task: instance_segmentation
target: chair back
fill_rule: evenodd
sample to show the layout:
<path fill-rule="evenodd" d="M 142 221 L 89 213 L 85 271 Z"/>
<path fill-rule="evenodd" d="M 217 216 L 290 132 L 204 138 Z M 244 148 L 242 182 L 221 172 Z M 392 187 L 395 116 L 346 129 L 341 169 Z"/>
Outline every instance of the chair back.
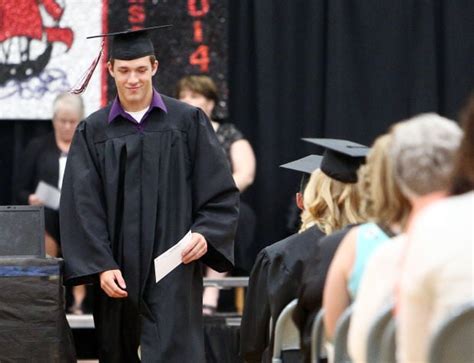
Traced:
<path fill-rule="evenodd" d="M 272 363 L 282 363 L 282 351 L 291 350 L 300 350 L 300 338 L 298 330 L 292 319 L 292 314 L 297 304 L 297 299 L 294 299 L 283 309 L 278 318 L 275 325 L 274 340 Z"/>
<path fill-rule="evenodd" d="M 337 322 L 334 340 L 334 363 L 347 363 L 351 361 L 348 351 L 348 347 L 347 343 L 348 333 L 352 311 L 352 306 L 349 306 L 343 313 Z"/>
<path fill-rule="evenodd" d="M 393 317 L 388 323 L 383 333 L 380 350 L 380 358 L 379 362 L 390 363 L 397 363 L 396 356 L 396 321 Z"/>
<path fill-rule="evenodd" d="M 311 363 L 318 363 L 320 358 L 322 358 L 322 353 L 324 337 L 324 325 L 323 321 L 324 311 L 325 310 L 321 309 L 320 310 L 314 319 L 312 326 L 311 337 Z"/>
<path fill-rule="evenodd" d="M 428 352 L 430 363 L 465 362 L 470 362 L 474 361 L 474 302 L 470 302 L 462 305 L 445 319 L 439 326 L 431 337 Z"/>
<path fill-rule="evenodd" d="M 375 318 L 369 330 L 367 342 L 367 346 L 366 351 L 367 363 L 376 363 L 381 362 L 380 355 L 381 345 L 384 333 L 387 326 L 392 319 L 393 304 L 390 304 L 382 309 L 378 315 Z"/>

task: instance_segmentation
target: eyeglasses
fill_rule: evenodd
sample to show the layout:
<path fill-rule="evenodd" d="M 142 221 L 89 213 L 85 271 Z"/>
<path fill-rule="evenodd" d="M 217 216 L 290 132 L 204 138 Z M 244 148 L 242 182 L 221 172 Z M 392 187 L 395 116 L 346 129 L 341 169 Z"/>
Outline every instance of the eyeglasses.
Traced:
<path fill-rule="evenodd" d="M 52 121 L 59 125 L 64 126 L 77 126 L 77 125 L 79 122 L 79 120 L 64 119 L 60 118 L 57 118 Z"/>

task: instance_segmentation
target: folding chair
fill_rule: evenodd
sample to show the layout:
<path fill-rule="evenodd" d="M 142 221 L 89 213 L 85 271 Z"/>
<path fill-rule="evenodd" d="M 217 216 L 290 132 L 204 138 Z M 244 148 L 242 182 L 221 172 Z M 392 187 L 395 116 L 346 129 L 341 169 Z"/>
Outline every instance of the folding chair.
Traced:
<path fill-rule="evenodd" d="M 297 299 L 292 301 L 283 309 L 278 318 L 275 325 L 274 340 L 272 363 L 282 363 L 282 351 L 300 350 L 300 338 L 298 330 L 292 319 L 292 314 L 297 304 Z"/>
<path fill-rule="evenodd" d="M 382 346 L 382 342 L 385 330 L 389 324 L 392 319 L 393 303 L 388 306 L 384 307 L 381 311 L 376 317 L 371 325 L 368 336 L 367 345 L 366 355 L 367 363 L 377 363 L 382 361 L 380 355 L 380 351 Z"/>
<path fill-rule="evenodd" d="M 474 302 L 470 302 L 462 305 L 445 319 L 436 330 L 430 339 L 429 350 L 429 363 L 435 363 L 462 362 L 474 362 Z"/>
<path fill-rule="evenodd" d="M 396 363 L 396 321 L 393 317 L 389 321 L 383 333 L 380 350 L 380 358 L 379 362 L 390 363 Z"/>
<path fill-rule="evenodd" d="M 336 326 L 336 330 L 334 340 L 334 363 L 346 363 L 351 362 L 347 347 L 347 342 L 348 332 L 350 324 L 350 320 L 352 312 L 352 306 L 349 306 L 343 313 L 337 322 Z"/>
<path fill-rule="evenodd" d="M 324 323 L 323 321 L 324 311 L 322 308 L 318 313 L 314 319 L 312 326 L 311 337 L 311 363 L 319 363 L 320 358 L 323 358 L 322 354 L 324 339 Z"/>

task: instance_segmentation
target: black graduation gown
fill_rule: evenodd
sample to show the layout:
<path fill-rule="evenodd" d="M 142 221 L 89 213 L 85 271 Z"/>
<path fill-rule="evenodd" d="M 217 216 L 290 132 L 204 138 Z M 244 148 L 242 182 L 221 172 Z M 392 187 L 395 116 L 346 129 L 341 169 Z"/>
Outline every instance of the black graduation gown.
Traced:
<path fill-rule="evenodd" d="M 33 139 L 27 146 L 22 155 L 21 165 L 15 177 L 15 196 L 14 201 L 18 204 L 28 204 L 28 198 L 30 194 L 34 193 L 39 182 L 43 181 L 57 188 L 59 177 L 59 160 L 61 153 L 56 143 L 54 132 Z M 59 211 L 46 207 L 44 208 L 45 218 L 45 230 L 60 244 L 59 221 Z"/>
<path fill-rule="evenodd" d="M 305 362 L 310 362 L 310 353 L 311 331 L 314 319 L 322 306 L 323 295 L 326 277 L 333 258 L 341 242 L 353 225 L 351 225 L 320 239 L 317 247 L 308 252 L 311 256 L 312 263 L 307 265 L 304 271 L 300 288 L 297 295 L 298 303 L 293 314 L 293 319 L 299 330 L 302 342 L 301 346 Z"/>
<path fill-rule="evenodd" d="M 248 289 L 246 297 L 246 302 L 241 324 L 241 356 L 248 362 L 271 362 L 273 344 L 269 340 L 269 322 L 271 317 L 273 325 L 272 331 L 279 315 L 287 304 L 297 297 L 298 289 L 305 266 L 312 261 L 307 257 L 311 256 L 310 251 L 317 246 L 318 240 L 325 235 L 317 227 L 314 226 L 299 234 L 294 234 L 285 239 L 263 249 L 257 257 L 256 262 L 250 276 Z M 295 361 L 300 361 L 298 356 Z"/>
<path fill-rule="evenodd" d="M 66 284 L 97 283 L 99 272 L 120 268 L 127 285 L 128 299 L 110 299 L 98 286 L 94 311 L 94 318 L 99 339 L 100 359 L 105 362 L 138 362 L 136 351 L 140 343 L 142 362 L 204 362 L 202 315 L 202 271 L 200 262 L 181 265 L 157 284 L 154 280 L 153 259 L 171 247 L 184 236 L 189 229 L 202 234 L 208 242 L 208 252 L 201 260 L 218 271 L 230 270 L 233 264 L 233 241 L 238 215 L 239 194 L 227 165 L 225 156 L 203 111 L 162 95 L 168 113 L 155 107 L 139 126 L 120 116 L 108 125 L 109 106 L 96 112 L 78 125 L 69 153 L 62 190 L 60 216 Z"/>

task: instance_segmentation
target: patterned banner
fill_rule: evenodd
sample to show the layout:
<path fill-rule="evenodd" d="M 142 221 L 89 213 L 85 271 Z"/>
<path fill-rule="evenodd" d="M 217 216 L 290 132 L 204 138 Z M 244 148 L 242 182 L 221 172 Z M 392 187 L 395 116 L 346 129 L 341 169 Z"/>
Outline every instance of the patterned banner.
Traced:
<path fill-rule="evenodd" d="M 224 118 L 227 108 L 228 91 L 227 84 L 227 0 L 40 0 L 0 0 L 0 119 L 17 120 L 46 120 L 52 117 L 52 103 L 57 94 L 73 87 L 86 71 L 100 51 L 101 39 L 86 40 L 86 36 L 128 29 L 137 29 L 158 24 L 174 24 L 171 29 L 151 34 L 160 66 L 154 83 L 161 93 L 173 96 L 175 85 L 179 78 L 187 74 L 209 74 L 218 84 L 221 100 L 218 106 L 218 115 Z M 106 67 L 108 43 L 103 56 L 83 96 L 87 115 L 109 102 L 116 95 L 113 81 L 107 74 Z"/>
<path fill-rule="evenodd" d="M 1 0 L 0 5 L 0 118 L 13 120 L 18 119 L 50 119 L 52 115 L 52 103 L 57 94 L 68 90 L 74 85 L 88 67 L 91 61 L 100 49 L 100 40 L 89 41 L 85 39 L 90 33 L 102 33 L 102 0 L 73 0 L 60 2 L 56 0 Z M 101 103 L 100 71 L 91 81 L 88 91 L 84 96 L 87 112 L 97 109 Z"/>

